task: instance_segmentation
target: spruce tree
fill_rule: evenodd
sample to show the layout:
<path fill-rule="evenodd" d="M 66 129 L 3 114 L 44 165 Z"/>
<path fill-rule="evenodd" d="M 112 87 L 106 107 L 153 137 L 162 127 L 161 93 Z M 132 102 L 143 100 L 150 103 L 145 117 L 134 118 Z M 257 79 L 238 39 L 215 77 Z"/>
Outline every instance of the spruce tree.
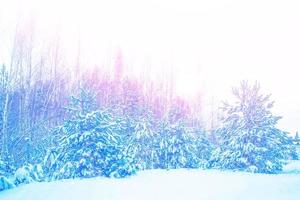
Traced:
<path fill-rule="evenodd" d="M 132 157 L 126 155 L 124 150 L 125 142 L 125 137 L 127 130 L 127 124 L 123 118 L 116 116 L 112 110 L 103 108 L 96 110 L 96 96 L 93 92 L 86 89 L 81 89 L 80 94 L 76 96 L 72 96 L 69 106 L 67 108 L 70 114 L 70 118 L 64 122 L 62 126 L 57 127 L 54 132 L 58 140 L 57 139 L 58 152 L 47 158 L 46 161 L 50 167 L 49 171 L 56 179 L 65 178 L 102 176 L 111 176 L 120 177 L 127 176 L 134 173 L 135 169 L 133 163 Z M 54 155 L 55 159 L 51 158 Z"/>
<path fill-rule="evenodd" d="M 127 152 L 128 154 L 133 156 L 136 162 L 139 169 L 152 169 L 157 167 L 158 161 L 158 150 L 157 146 L 159 137 L 157 132 L 155 130 L 154 125 L 152 121 L 153 118 L 151 114 L 146 111 L 145 110 L 146 115 L 140 116 L 137 120 L 133 121 L 133 125 L 134 127 L 129 137 Z"/>
<path fill-rule="evenodd" d="M 76 120 L 69 120 L 65 122 L 63 126 L 60 127 L 60 130 L 64 136 L 60 139 L 59 146 L 59 153 L 56 159 L 56 164 L 54 164 L 55 170 L 54 176 L 58 179 L 63 178 L 88 177 L 101 176 L 107 176 L 122 177 L 130 175 L 135 172 L 135 169 L 132 158 L 125 154 L 124 150 L 124 144 L 122 134 L 122 130 L 125 128 L 119 127 L 124 123 L 120 123 L 107 109 L 102 111 L 97 111 L 87 114 L 87 115 Z"/>
<path fill-rule="evenodd" d="M 181 122 L 178 122 L 174 124 L 171 124 L 167 122 L 163 122 L 160 126 L 159 131 L 160 138 L 158 148 L 159 148 L 158 153 L 159 151 L 160 168 L 170 169 L 177 168 L 197 168 L 201 166 L 201 160 L 198 147 L 199 144 L 193 132 Z"/>
<path fill-rule="evenodd" d="M 271 111 L 274 102 L 270 101 L 270 95 L 264 95 L 260 93 L 260 87 L 258 83 L 255 83 L 254 86 L 250 86 L 246 81 L 242 81 L 239 88 L 234 88 L 233 93 L 236 100 L 233 104 L 224 103 L 223 109 L 225 114 L 223 121 L 223 125 L 218 131 L 220 134 L 220 146 L 215 152 L 212 161 L 212 165 L 223 169 L 242 170 L 261 173 L 276 173 L 282 170 L 283 165 L 291 154 L 294 148 L 287 133 L 277 128 L 276 125 L 278 120 L 282 117 L 274 116 Z"/>

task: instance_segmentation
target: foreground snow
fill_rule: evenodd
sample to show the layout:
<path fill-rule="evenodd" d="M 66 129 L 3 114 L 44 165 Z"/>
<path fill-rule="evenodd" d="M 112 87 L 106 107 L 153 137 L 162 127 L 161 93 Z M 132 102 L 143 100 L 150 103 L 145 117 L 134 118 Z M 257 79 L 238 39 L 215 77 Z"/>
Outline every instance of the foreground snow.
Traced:
<path fill-rule="evenodd" d="M 160 170 L 154 170 L 142 172 L 135 176 L 124 179 L 117 179 L 97 178 L 77 180 L 66 180 L 48 183 L 34 183 L 6 191 L 0 193 L 0 200 L 149 200 L 175 200 L 179 199 L 190 200 L 194 199 L 201 200 L 255 200 L 269 199 L 274 200 L 300 200 L 300 174 L 284 174 L 276 175 L 254 174 L 235 172 L 223 172 L 212 170 L 187 170 L 181 169 L 168 171 Z"/>

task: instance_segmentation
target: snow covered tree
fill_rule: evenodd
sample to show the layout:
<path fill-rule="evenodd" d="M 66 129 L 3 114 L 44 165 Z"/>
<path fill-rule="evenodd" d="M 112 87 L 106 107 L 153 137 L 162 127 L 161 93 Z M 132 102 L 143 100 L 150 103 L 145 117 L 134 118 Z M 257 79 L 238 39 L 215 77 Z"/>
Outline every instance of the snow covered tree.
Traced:
<path fill-rule="evenodd" d="M 54 175 L 57 178 L 91 177 L 99 175 L 121 177 L 127 176 L 135 172 L 134 167 L 130 164 L 134 161 L 124 154 L 123 149 L 124 147 L 122 133 L 124 129 L 121 122 L 107 110 L 102 111 L 96 111 L 88 114 L 84 117 L 72 120 L 68 120 L 64 125 L 60 127 L 63 137 L 60 141 L 59 148 L 59 154 L 56 158 L 56 163 L 54 166 L 56 171 Z"/>
<path fill-rule="evenodd" d="M 294 141 L 296 145 L 300 145 L 300 140 L 298 132 L 296 132 L 294 139 Z"/>
<path fill-rule="evenodd" d="M 1 160 L 0 158 L 0 176 L 4 176 L 8 177 L 12 175 L 13 175 L 13 174 L 15 170 L 15 166 L 12 165 L 8 162 L 4 160 Z"/>
<path fill-rule="evenodd" d="M 201 163 L 200 164 L 200 159 L 198 153 L 198 146 L 196 138 L 193 135 L 182 123 L 168 124 L 170 123 L 163 122 L 159 129 L 160 140 L 159 141 L 159 158 L 160 162 L 159 164 L 160 168 L 170 169 L 175 168 L 195 168 L 200 167 Z"/>
<path fill-rule="evenodd" d="M 134 127 L 129 137 L 127 152 L 127 154 L 132 155 L 137 164 L 138 168 L 141 169 L 152 169 L 157 167 L 158 159 L 159 161 L 158 154 L 158 150 L 157 146 L 158 142 L 158 136 L 157 132 L 154 131 L 154 126 L 151 122 L 152 115 L 146 115 L 142 117 L 136 122 L 133 123 Z"/>
<path fill-rule="evenodd" d="M 224 103 L 224 108 L 225 116 L 223 120 L 223 125 L 218 131 L 220 134 L 220 146 L 214 153 L 212 160 L 212 166 L 224 169 L 242 170 L 260 173 L 276 173 L 282 170 L 283 165 L 293 150 L 293 148 L 287 133 L 275 127 L 280 118 L 272 114 L 271 109 L 273 106 L 273 102 L 270 102 L 270 95 L 262 95 L 260 92 L 260 87 L 258 83 L 251 87 L 246 81 L 242 81 L 240 87 L 241 88 L 233 88 L 233 93 L 237 101 L 233 104 Z"/>
<path fill-rule="evenodd" d="M 0 192 L 4 190 L 10 189 L 15 187 L 15 185 L 11 180 L 4 176 L 0 176 Z"/>
<path fill-rule="evenodd" d="M 52 177 L 55 169 L 57 167 L 54 165 L 58 164 L 56 162 L 57 155 L 58 157 L 58 150 L 54 148 L 49 148 L 51 149 L 48 149 L 42 163 L 43 169 L 48 179 L 48 177 Z"/>
<path fill-rule="evenodd" d="M 209 164 L 209 160 L 210 160 L 213 149 L 213 147 L 214 147 L 212 143 L 208 138 L 207 134 L 204 130 L 197 128 L 193 128 L 189 131 L 193 134 L 192 135 L 194 138 L 197 148 L 196 154 L 199 160 L 199 167 L 203 168 L 207 168 Z"/>
<path fill-rule="evenodd" d="M 288 147 L 287 152 L 288 150 L 289 154 L 287 158 L 289 160 L 299 160 L 299 155 L 297 151 L 296 144 L 295 145 L 294 141 L 292 137 L 289 137 L 288 140 Z"/>

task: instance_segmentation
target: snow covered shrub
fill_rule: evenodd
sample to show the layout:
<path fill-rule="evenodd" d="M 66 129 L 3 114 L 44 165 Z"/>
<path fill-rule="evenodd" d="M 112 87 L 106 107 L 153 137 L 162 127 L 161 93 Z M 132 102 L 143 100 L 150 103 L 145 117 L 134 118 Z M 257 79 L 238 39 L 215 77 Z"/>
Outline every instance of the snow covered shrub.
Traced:
<path fill-rule="evenodd" d="M 106 111 L 97 111 L 87 114 L 76 119 L 68 120 L 60 129 L 63 136 L 60 141 L 59 146 L 59 152 L 54 166 L 55 170 L 55 178 L 91 177 L 100 175 L 109 176 L 118 176 L 122 177 L 134 173 L 134 170 L 127 166 L 130 162 L 130 161 L 123 152 L 124 144 L 122 134 L 124 131 L 123 123 L 115 117 L 109 111 L 105 110 Z"/>
<path fill-rule="evenodd" d="M 13 188 L 15 187 L 14 183 L 7 178 L 3 176 L 0 176 L 0 191 L 1 191 Z"/>
<path fill-rule="evenodd" d="M 300 141 L 299 134 L 297 131 L 293 140 L 294 144 L 298 146 L 300 145 Z"/>
<path fill-rule="evenodd" d="M 76 166 L 74 166 L 72 162 L 68 162 L 64 164 L 62 164 L 64 165 L 60 167 L 58 171 L 55 171 L 53 175 L 55 178 L 56 179 L 64 179 L 75 178 L 76 176 L 76 174 L 74 173 L 76 170 Z"/>
<path fill-rule="evenodd" d="M 12 175 L 15 170 L 14 165 L 13 165 L 8 162 L 4 160 L 1 160 L 0 158 L 0 176 L 5 176 L 7 177 Z"/>
<path fill-rule="evenodd" d="M 56 160 L 58 156 L 58 151 L 56 149 L 52 148 L 48 150 L 47 150 L 46 154 L 42 163 L 43 170 L 47 180 L 52 180 L 53 176 L 53 175 L 55 172 L 56 164 L 57 164 Z M 56 129 L 55 131 L 57 131 Z"/>
<path fill-rule="evenodd" d="M 31 175 L 35 181 L 36 181 L 40 182 L 45 180 L 45 177 L 43 168 L 41 164 L 35 164 L 31 170 Z"/>
<path fill-rule="evenodd" d="M 293 144 L 292 146 L 291 144 L 292 147 L 290 148 L 289 149 L 290 153 L 288 157 L 287 156 L 287 160 L 299 160 L 299 155 L 296 148 L 293 148 Z"/>
<path fill-rule="evenodd" d="M 23 183 L 27 184 L 33 182 L 34 180 L 32 176 L 32 166 L 30 165 L 27 165 L 20 167 L 15 173 L 14 177 L 15 181 L 14 181 L 16 185 L 23 184 Z"/>
<path fill-rule="evenodd" d="M 292 137 L 288 137 L 288 143 L 287 141 L 288 145 L 287 144 L 288 157 L 285 159 L 290 160 L 299 160 L 299 155 L 297 151 L 297 146 L 294 142 Z"/>
<path fill-rule="evenodd" d="M 122 178 L 127 177 L 135 173 L 138 169 L 136 163 L 133 156 L 129 155 L 126 151 L 122 152 L 119 152 L 119 156 L 114 156 L 113 159 L 110 159 L 109 167 L 105 170 L 104 170 L 103 174 L 108 177 Z"/>
<path fill-rule="evenodd" d="M 203 165 L 199 149 L 201 149 L 201 140 L 197 140 L 197 136 L 191 131 L 181 123 L 171 124 L 163 123 L 160 129 L 159 133 L 160 137 L 159 146 L 159 151 L 160 168 L 172 169 L 173 168 L 197 168 Z"/>
<path fill-rule="evenodd" d="M 11 166 L 8 162 L 1 160 L 0 161 L 0 191 L 8 189 L 15 187 L 14 183 L 7 177 L 11 177 L 13 174 L 14 168 L 12 164 Z"/>
<path fill-rule="evenodd" d="M 253 87 L 249 86 L 247 82 L 242 82 L 241 87 L 233 90 L 233 93 L 237 100 L 234 104 L 224 103 L 225 118 L 223 120 L 223 126 L 218 130 L 220 143 L 219 146 L 213 154 L 211 162 L 212 166 L 224 169 L 241 170 L 259 173 L 276 173 L 282 170 L 283 165 L 293 149 L 288 137 L 287 133 L 276 128 L 276 124 L 280 118 L 273 115 L 270 110 L 273 106 L 273 102 L 269 102 L 270 95 L 260 95 L 260 86 L 256 83 Z"/>
<path fill-rule="evenodd" d="M 41 165 L 39 164 L 34 165 L 28 164 L 26 164 L 18 169 L 15 173 L 14 176 L 14 181 L 16 185 L 22 184 L 24 183 L 26 184 L 34 181 L 38 181 L 39 182 L 45 180 L 45 178 L 43 170 Z"/>

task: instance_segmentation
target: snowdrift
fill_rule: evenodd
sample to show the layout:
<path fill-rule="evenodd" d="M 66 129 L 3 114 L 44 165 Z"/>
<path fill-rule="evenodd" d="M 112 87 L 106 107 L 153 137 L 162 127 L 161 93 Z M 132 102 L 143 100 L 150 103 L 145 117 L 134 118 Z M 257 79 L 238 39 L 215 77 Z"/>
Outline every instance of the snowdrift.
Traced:
<path fill-rule="evenodd" d="M 0 193 L 0 200 L 168 200 L 227 200 L 263 200 L 267 199 L 274 200 L 300 200 L 300 174 L 281 174 L 277 175 L 255 174 L 236 172 L 223 172 L 215 170 L 191 170 L 179 169 L 177 170 L 157 170 L 143 171 L 132 177 L 121 179 L 98 178 L 84 179 L 64 180 L 55 182 L 43 183 L 34 183 L 9 190 Z M 297 165 L 293 162 L 293 166 Z"/>

